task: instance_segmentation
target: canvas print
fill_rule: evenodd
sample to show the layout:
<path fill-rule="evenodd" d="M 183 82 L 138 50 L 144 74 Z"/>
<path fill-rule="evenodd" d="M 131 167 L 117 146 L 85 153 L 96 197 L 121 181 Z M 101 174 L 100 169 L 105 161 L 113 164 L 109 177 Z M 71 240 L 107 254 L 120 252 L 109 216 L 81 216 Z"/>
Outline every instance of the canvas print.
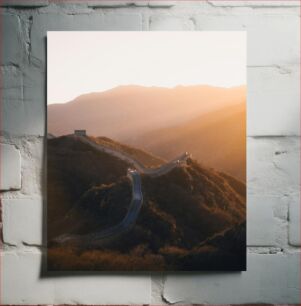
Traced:
<path fill-rule="evenodd" d="M 47 201 L 47 266 L 49 271 L 241 271 L 246 269 L 246 33 L 242 31 L 193 32 L 48 32 L 47 37 Z"/>

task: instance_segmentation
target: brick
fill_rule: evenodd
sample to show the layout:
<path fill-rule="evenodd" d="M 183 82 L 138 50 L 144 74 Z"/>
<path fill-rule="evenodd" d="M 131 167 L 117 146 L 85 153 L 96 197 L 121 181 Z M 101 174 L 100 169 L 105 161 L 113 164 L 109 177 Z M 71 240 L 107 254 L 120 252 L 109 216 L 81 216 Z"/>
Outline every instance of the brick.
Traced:
<path fill-rule="evenodd" d="M 95 7 L 125 7 L 135 3 L 132 1 L 116 1 L 112 0 L 114 1 L 90 1 L 88 2 L 88 6 Z"/>
<path fill-rule="evenodd" d="M 135 1 L 134 4 L 136 7 L 142 7 L 149 6 L 149 4 L 150 0 L 138 0 L 140 1 Z"/>
<path fill-rule="evenodd" d="M 21 126 L 18 132 L 20 134 L 41 136 L 45 135 L 46 109 L 46 74 L 44 70 L 37 68 L 33 66 L 29 66 L 24 71 L 24 91 L 23 95 L 24 107 L 24 113 L 23 117 L 24 119 L 18 124 L 23 125 L 21 132 Z"/>
<path fill-rule="evenodd" d="M 279 1 L 275 0 L 257 1 L 248 0 L 240 1 L 241 0 L 224 1 L 208 0 L 207 2 L 212 5 L 218 7 L 270 7 L 268 8 L 275 7 L 296 7 L 300 6 L 300 2 L 296 0 L 297 1 Z"/>
<path fill-rule="evenodd" d="M 300 135 L 300 82 L 299 78 L 300 72 L 300 65 L 296 66 L 287 66 L 286 68 L 274 67 L 248 67 L 248 94 L 247 98 L 248 114 L 248 136 L 273 135 Z"/>
<path fill-rule="evenodd" d="M 6 190 L 17 190 L 21 188 L 21 158 L 20 151 L 16 149 L 13 145 L 5 144 L 0 144 L 0 148 L 1 168 L 0 167 L 1 174 L 0 189 L 1 191 Z"/>
<path fill-rule="evenodd" d="M 22 73 L 19 69 L 14 66 L 5 66 L 1 68 L 1 85 L 2 107 L 2 112 L 1 117 L 2 123 L 1 130 L 10 134 L 15 134 L 13 133 L 23 130 L 19 128 L 19 124 L 24 125 L 20 122 L 20 118 L 24 115 L 23 109 L 23 105 L 22 80 Z"/>
<path fill-rule="evenodd" d="M 265 196 L 267 197 L 252 195 L 248 196 L 247 207 L 247 246 L 275 246 L 275 232 L 277 224 L 273 212 L 273 208 L 278 198 Z"/>
<path fill-rule="evenodd" d="M 84 2 L 87 3 L 89 7 L 101 7 L 105 8 L 116 7 L 126 7 L 132 5 L 136 5 L 136 2 L 134 1 L 127 1 L 113 0 L 105 1 L 99 0 L 89 1 L 90 0 Z M 146 1 L 147 2 L 143 4 L 146 6 L 148 5 L 148 2 Z M 139 5 L 139 0 L 138 3 Z"/>
<path fill-rule="evenodd" d="M 290 197 L 289 208 L 289 243 L 294 246 L 301 246 L 300 229 L 300 194 L 293 195 L 295 196 Z"/>
<path fill-rule="evenodd" d="M 43 164 L 45 160 L 45 155 L 44 140 L 42 137 L 38 138 L 34 137 L 34 138 L 27 140 L 23 140 L 21 144 L 22 148 L 21 154 L 22 156 L 22 177 L 24 177 L 22 184 L 22 193 L 27 196 L 33 196 L 40 197 L 44 190 L 45 168 L 45 164 Z"/>
<path fill-rule="evenodd" d="M 295 14 L 288 14 L 262 13 L 253 10 L 251 14 L 248 10 L 241 10 L 236 13 L 227 12 L 214 15 L 210 14 L 202 15 L 198 14 L 194 17 L 197 30 L 220 31 L 247 31 L 247 42 L 248 66 L 263 66 L 278 65 L 282 66 L 296 64 L 297 66 L 299 62 L 300 30 L 300 21 L 297 9 Z"/>
<path fill-rule="evenodd" d="M 12 14 L 4 13 L 6 14 L 1 14 L 1 20 L 3 32 L 3 40 L 1 46 L 2 49 L 1 64 L 4 65 L 14 64 L 17 65 L 21 63 L 24 55 L 25 47 L 24 43 L 22 39 L 21 28 L 21 24 L 19 19 L 16 15 Z"/>
<path fill-rule="evenodd" d="M 158 31 L 167 30 L 179 31 L 184 30 L 193 30 L 194 26 L 192 20 L 178 17 L 158 16 L 156 15 L 150 18 L 150 25 L 149 27 L 151 31 L 153 31 L 160 30 Z"/>
<path fill-rule="evenodd" d="M 8 252 L 2 253 L 1 267 L 2 277 L 2 298 L 1 302 L 4 304 L 94 304 L 146 304 L 150 303 L 150 277 L 147 275 L 128 275 L 89 274 L 85 275 L 79 274 L 60 274 L 59 277 L 41 277 L 41 266 L 42 254 L 38 251 L 34 252 Z"/>
<path fill-rule="evenodd" d="M 7 66 L 2 66 L 0 70 L 2 80 L 1 85 L 2 109 L 1 118 L 2 122 L 1 131 L 11 135 L 44 135 L 45 123 L 45 89 L 46 79 L 45 72 L 33 66 L 24 65 L 21 69 L 17 66 L 8 64 Z"/>
<path fill-rule="evenodd" d="M 4 242 L 9 244 L 18 246 L 22 245 L 22 243 L 34 245 L 42 245 L 42 238 L 43 228 L 42 224 L 43 216 L 43 204 L 42 199 L 5 199 L 2 201 L 3 217 L 3 238 Z"/>
<path fill-rule="evenodd" d="M 152 274 L 151 277 L 151 304 L 154 305 L 159 305 L 164 303 L 162 299 L 162 293 L 164 285 L 163 278 L 164 277 L 163 274 L 158 273 L 156 274 Z"/>
<path fill-rule="evenodd" d="M 248 254 L 248 267 L 246 272 L 238 273 L 229 272 L 227 273 L 207 273 L 183 275 L 177 274 L 167 276 L 164 287 L 163 298 L 170 303 L 176 303 L 185 301 L 185 303 L 224 304 L 263 303 L 297 303 L 300 301 L 299 288 L 300 280 L 299 276 L 300 266 L 300 254 L 282 255 L 283 254 L 268 255 Z"/>
<path fill-rule="evenodd" d="M 45 66 L 46 36 L 47 31 L 103 31 L 107 30 L 116 31 L 120 30 L 125 31 L 142 30 L 142 18 L 140 14 L 128 13 L 116 13 L 98 14 L 96 13 L 84 15 L 74 15 L 56 14 L 53 13 L 49 14 L 38 15 L 34 16 L 31 34 L 32 40 L 32 59 L 36 65 L 43 67 Z"/>
<path fill-rule="evenodd" d="M 1 69 L 2 85 L 2 131 L 3 131 L 10 135 L 44 135 L 45 125 L 45 89 L 46 77 L 44 71 L 32 66 L 25 66 L 22 72 L 20 69 L 13 66 L 8 66 Z"/>
<path fill-rule="evenodd" d="M 300 148 L 300 141 L 299 137 L 274 137 L 270 138 L 266 137 L 248 137 L 247 146 L 247 177 L 248 195 L 269 195 L 282 196 L 286 194 L 294 194 L 299 192 L 300 176 L 299 170 L 300 168 L 300 160 L 299 156 Z"/>
<path fill-rule="evenodd" d="M 153 0 L 146 0 L 130 1 L 124 0 L 126 1 L 118 0 L 109 0 L 105 1 L 101 0 L 88 0 L 84 3 L 91 7 L 109 8 L 120 7 L 126 7 L 131 5 L 138 6 L 148 6 L 154 8 L 169 8 L 175 5 L 176 5 L 176 1 L 165 1 L 161 0 L 157 1 Z M 74 0 L 76 1 L 72 1 L 72 3 L 83 3 L 83 1 L 81 0 Z"/>
<path fill-rule="evenodd" d="M 0 2 L 0 6 L 11 7 L 37 7 L 46 6 L 50 3 L 49 2 L 48 0 L 3 0 Z"/>
<path fill-rule="evenodd" d="M 152 7 L 166 7 L 168 8 L 174 6 L 176 3 L 176 1 L 170 1 L 156 0 L 158 1 L 154 0 L 149 0 L 149 6 Z"/>
<path fill-rule="evenodd" d="M 13 66 L 2 66 L 1 68 L 0 66 L 1 80 L 0 88 L 1 92 L 1 96 L 2 100 L 5 100 L 11 102 L 18 101 L 18 103 L 22 100 L 23 96 L 22 95 L 22 72 L 17 67 Z"/>

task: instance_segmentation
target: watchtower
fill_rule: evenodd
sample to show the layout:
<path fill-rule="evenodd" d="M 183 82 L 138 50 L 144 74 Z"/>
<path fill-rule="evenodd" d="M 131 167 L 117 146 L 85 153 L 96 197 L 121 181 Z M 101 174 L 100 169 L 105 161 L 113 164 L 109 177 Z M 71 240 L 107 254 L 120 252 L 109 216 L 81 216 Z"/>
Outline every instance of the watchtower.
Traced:
<path fill-rule="evenodd" d="M 79 136 L 86 136 L 87 134 L 86 135 L 86 130 L 74 130 L 74 135 Z"/>

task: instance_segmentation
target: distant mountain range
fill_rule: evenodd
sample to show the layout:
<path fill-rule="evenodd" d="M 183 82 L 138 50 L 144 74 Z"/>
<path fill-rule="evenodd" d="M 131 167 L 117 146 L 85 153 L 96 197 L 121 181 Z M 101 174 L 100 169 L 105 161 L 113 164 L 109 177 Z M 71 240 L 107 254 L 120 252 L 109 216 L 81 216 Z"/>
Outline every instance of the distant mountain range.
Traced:
<path fill-rule="evenodd" d="M 87 94 L 78 97 L 72 101 L 64 104 L 52 104 L 48 106 L 48 132 L 56 136 L 70 134 L 76 129 L 86 129 L 89 135 L 96 136 L 104 136 L 145 150 L 165 159 L 170 159 L 185 151 L 189 151 L 199 161 L 203 164 L 229 173 L 245 181 L 245 130 L 245 113 L 246 87 L 222 88 L 200 85 L 198 86 L 179 86 L 172 88 L 133 86 L 121 86 L 104 92 Z"/>
<path fill-rule="evenodd" d="M 241 103 L 236 105 L 227 107 L 220 110 L 204 114 L 187 122 L 172 127 L 154 130 L 134 139 L 130 138 L 125 142 L 137 147 L 144 149 L 168 160 L 174 158 L 185 150 L 192 154 L 193 157 L 208 167 L 219 169 L 245 181 L 246 171 L 246 110 L 245 103 Z"/>

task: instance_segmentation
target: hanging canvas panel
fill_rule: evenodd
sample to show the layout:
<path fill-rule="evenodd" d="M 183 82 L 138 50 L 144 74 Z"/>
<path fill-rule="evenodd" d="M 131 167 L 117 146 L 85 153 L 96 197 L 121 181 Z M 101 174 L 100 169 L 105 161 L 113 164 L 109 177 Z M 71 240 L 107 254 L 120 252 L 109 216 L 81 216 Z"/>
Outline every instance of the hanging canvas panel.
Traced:
<path fill-rule="evenodd" d="M 47 53 L 48 60 L 47 75 L 47 235 L 47 266 L 49 271 L 193 271 L 226 270 L 239 271 L 246 270 L 246 33 L 238 31 L 197 32 L 48 32 Z"/>

